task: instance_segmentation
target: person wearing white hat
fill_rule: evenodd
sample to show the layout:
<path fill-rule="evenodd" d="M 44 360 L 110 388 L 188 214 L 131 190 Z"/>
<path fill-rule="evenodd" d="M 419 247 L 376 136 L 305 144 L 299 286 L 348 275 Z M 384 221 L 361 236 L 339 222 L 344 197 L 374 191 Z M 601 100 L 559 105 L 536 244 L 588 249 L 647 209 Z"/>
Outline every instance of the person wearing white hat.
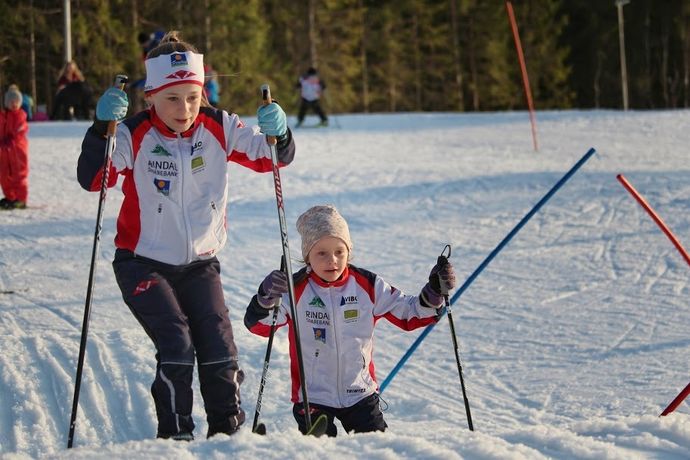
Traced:
<path fill-rule="evenodd" d="M 401 329 L 408 331 L 436 322 L 448 291 L 455 287 L 455 274 L 452 264 L 444 257 L 439 257 L 419 295 L 406 295 L 376 274 L 351 264 L 353 245 L 347 223 L 333 205 L 318 205 L 310 208 L 299 217 L 296 225 L 301 238 L 301 253 L 306 266 L 294 274 L 295 309 L 300 331 L 300 342 L 312 421 L 324 413 L 328 420 L 326 435 L 335 436 L 338 432 L 333 420 L 338 419 L 346 432 L 385 431 L 387 426 L 380 409 L 373 357 L 374 326 L 379 319 L 384 318 Z M 273 317 L 271 311 L 278 304 L 277 327 L 289 325 L 290 358 L 295 359 L 297 355 L 289 301 L 287 276 L 283 271 L 274 270 L 263 281 L 247 307 L 243 323 L 251 332 L 261 336 L 269 336 Z M 291 364 L 293 415 L 301 432 L 307 431 L 296 362 Z"/>
<path fill-rule="evenodd" d="M 27 208 L 29 167 L 28 126 L 26 113 L 21 109 L 22 95 L 17 85 L 12 84 L 4 95 L 4 110 L 0 111 L 0 183 L 4 196 L 0 201 L 0 210 L 8 210 L 23 209 Z"/>
<path fill-rule="evenodd" d="M 205 77 L 203 56 L 191 45 L 180 40 L 176 32 L 170 32 L 147 54 L 145 96 L 151 107 L 119 122 L 108 186 L 114 186 L 119 175 L 125 176 L 122 186 L 124 197 L 117 223 L 116 250 L 113 267 L 124 300 L 155 345 L 157 366 L 152 390 L 158 421 L 157 437 L 191 441 L 195 425 L 192 419 L 192 377 L 196 360 L 208 425 L 207 438 L 218 433 L 234 434 L 246 418 L 240 404 L 239 387 L 245 377 L 238 364 L 238 354 L 220 280 L 220 264 L 216 256 L 226 243 L 226 209 L 228 198 L 227 162 L 236 162 L 256 172 L 272 172 L 273 164 L 266 134 L 277 138 L 277 155 L 280 166 L 288 165 L 294 157 L 295 145 L 283 110 L 275 102 L 258 109 L 258 127 L 245 126 L 238 116 L 210 106 L 203 95 Z M 128 112 L 127 94 L 119 88 L 109 88 L 98 101 L 95 121 L 85 135 L 77 170 L 78 180 L 85 190 L 100 191 L 106 127 L 110 120 L 122 120 Z"/>

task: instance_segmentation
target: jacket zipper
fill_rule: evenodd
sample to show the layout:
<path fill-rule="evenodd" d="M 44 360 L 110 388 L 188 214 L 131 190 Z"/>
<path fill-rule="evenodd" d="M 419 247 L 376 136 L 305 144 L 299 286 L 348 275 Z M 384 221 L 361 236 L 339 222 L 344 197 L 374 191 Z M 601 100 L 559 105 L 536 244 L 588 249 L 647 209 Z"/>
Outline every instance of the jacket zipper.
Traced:
<path fill-rule="evenodd" d="M 186 252 L 186 261 L 188 264 L 191 260 L 191 250 L 192 242 L 190 226 L 187 216 L 184 198 L 184 187 L 185 165 L 186 163 L 184 154 L 181 148 L 182 137 L 180 133 L 177 133 L 177 147 L 180 166 L 178 183 L 180 184 L 180 204 L 183 222 L 187 233 Z"/>
<path fill-rule="evenodd" d="M 336 350 L 336 381 L 337 397 L 340 407 L 343 407 L 342 398 L 341 399 L 342 394 L 341 377 L 340 379 L 341 371 L 341 362 L 339 349 L 338 330 L 336 323 L 336 314 L 334 305 L 337 303 L 333 301 L 333 294 L 334 288 L 328 287 L 327 290 L 328 290 L 331 309 L 331 315 L 334 333 L 334 337 L 333 338 Z"/>

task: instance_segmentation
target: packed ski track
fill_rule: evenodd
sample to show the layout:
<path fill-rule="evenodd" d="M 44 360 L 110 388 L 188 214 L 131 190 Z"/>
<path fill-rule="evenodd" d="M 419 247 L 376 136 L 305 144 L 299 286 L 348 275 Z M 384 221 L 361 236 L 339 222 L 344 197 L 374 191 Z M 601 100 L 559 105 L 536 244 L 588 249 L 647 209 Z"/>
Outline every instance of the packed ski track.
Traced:
<path fill-rule="evenodd" d="M 250 433 L 267 341 L 247 332 L 242 322 L 245 307 L 266 273 L 279 266 L 281 247 L 273 179 L 230 164 L 229 242 L 220 255 L 224 290 L 246 378 L 241 390 L 248 423 L 235 435 L 204 439 L 206 424 L 197 382 L 195 389 L 196 440 L 189 443 L 157 440 L 154 408 L 149 389 L 154 373 L 154 352 L 148 338 L 124 305 L 111 270 L 115 224 L 122 197 L 118 184 L 107 196 L 73 450 L 66 447 L 99 194 L 84 192 L 76 182 L 76 161 L 88 122 L 47 122 L 30 124 L 30 209 L 0 212 L 0 458 L 221 458 L 602 459 L 687 459 L 690 454 L 690 403 L 686 401 L 668 417 L 657 416 L 690 381 L 690 266 L 615 177 L 622 172 L 690 249 L 690 162 L 688 158 L 690 111 L 570 111 L 537 113 L 540 151 L 533 151 L 527 114 L 519 112 L 468 114 L 433 113 L 333 115 L 330 129 L 294 130 L 298 150 L 295 162 L 281 172 L 293 268 L 298 269 L 299 237 L 294 226 L 297 216 L 313 204 L 334 203 L 349 223 L 354 246 L 354 264 L 372 270 L 405 292 L 417 294 L 446 243 L 453 247 L 452 259 L 461 284 L 554 184 L 593 146 L 597 151 L 496 256 L 452 307 L 464 376 L 475 431 L 469 432 L 447 316 L 435 327 L 382 394 L 387 432 L 316 439 L 299 434 L 291 414 L 287 336 L 282 329 L 275 338 L 261 416 L 269 431 L 265 437 Z M 381 320 L 377 326 L 374 358 L 378 379 L 381 383 L 421 331 L 406 333 Z"/>

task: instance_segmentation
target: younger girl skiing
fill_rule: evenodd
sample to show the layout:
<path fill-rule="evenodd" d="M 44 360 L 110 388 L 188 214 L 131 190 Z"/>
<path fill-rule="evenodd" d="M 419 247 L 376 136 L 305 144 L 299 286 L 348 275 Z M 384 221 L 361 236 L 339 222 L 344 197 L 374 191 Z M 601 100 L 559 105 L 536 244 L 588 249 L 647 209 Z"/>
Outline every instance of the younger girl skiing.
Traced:
<path fill-rule="evenodd" d="M 238 116 L 210 107 L 203 96 L 204 75 L 203 56 L 171 31 L 147 54 L 145 94 L 150 108 L 124 120 L 118 127 L 108 186 L 115 186 L 118 174 L 125 176 L 122 188 L 124 198 L 117 223 L 116 250 L 113 267 L 124 300 L 155 345 L 157 366 L 152 388 L 158 421 L 157 437 L 193 440 L 192 382 L 195 359 L 208 423 L 207 437 L 217 433 L 234 434 L 246 418 L 241 408 L 239 387 L 245 377 L 238 365 L 238 354 L 220 280 L 220 265 L 216 256 L 226 243 L 227 161 L 233 161 L 258 172 L 272 171 L 271 153 L 264 134 L 277 137 L 277 158 L 282 166 L 292 161 L 296 149 L 283 110 L 275 103 L 258 108 L 258 121 L 261 131 L 245 126 Z M 109 88 L 99 100 L 96 109 L 97 119 L 87 132 L 83 142 L 77 173 L 80 184 L 87 190 L 98 191 L 101 183 L 107 121 L 124 119 L 128 105 L 126 94 L 118 88 Z"/>
<path fill-rule="evenodd" d="M 28 126 L 26 113 L 21 109 L 22 95 L 16 85 L 11 85 L 4 96 L 4 104 L 5 110 L 0 111 L 0 183 L 4 196 L 0 201 L 0 210 L 23 209 L 27 207 L 29 166 Z"/>
<path fill-rule="evenodd" d="M 406 295 L 375 274 L 349 263 L 352 256 L 352 244 L 347 223 L 333 206 L 313 206 L 297 219 L 297 229 L 301 236 L 302 257 L 307 266 L 294 275 L 295 309 L 300 328 L 300 336 L 311 419 L 315 420 L 324 413 L 328 420 L 327 435 L 335 437 L 338 432 L 333 420 L 338 418 L 346 432 L 385 431 L 386 425 L 379 407 L 379 398 L 372 357 L 374 326 L 383 317 L 400 328 L 408 331 L 436 322 L 444 300 L 443 294 L 455 287 L 455 271 L 447 258 L 441 258 L 431 271 L 429 279 L 418 296 Z M 244 324 L 251 332 L 263 336 L 269 336 L 273 305 L 280 299 L 277 327 L 287 324 L 289 328 L 293 413 L 302 434 L 307 430 L 301 395 L 292 319 L 289 313 L 288 283 L 284 271 L 275 270 L 264 279 L 246 310 Z"/>

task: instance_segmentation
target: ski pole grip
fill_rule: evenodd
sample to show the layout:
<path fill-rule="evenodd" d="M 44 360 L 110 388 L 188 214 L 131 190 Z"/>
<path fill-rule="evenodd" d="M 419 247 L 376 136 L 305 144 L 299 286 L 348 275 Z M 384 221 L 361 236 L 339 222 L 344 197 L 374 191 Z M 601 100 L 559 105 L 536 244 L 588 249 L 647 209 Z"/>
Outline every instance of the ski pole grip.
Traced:
<path fill-rule="evenodd" d="M 438 266 L 442 267 L 448 264 L 448 259 L 451 255 L 451 245 L 446 245 L 443 250 L 441 255 L 438 256 L 437 261 Z M 448 291 L 443 284 L 440 279 L 440 275 L 436 275 L 439 276 L 439 285 L 446 302 L 446 306 L 448 306 Z M 446 257 L 446 249 L 448 253 Z"/>
<path fill-rule="evenodd" d="M 290 275 L 287 271 L 285 255 L 284 254 L 281 258 L 280 271 L 281 271 L 287 275 L 285 276 L 290 276 Z M 274 308 L 276 308 L 280 307 L 282 301 L 282 297 L 278 297 L 275 302 L 274 304 Z"/>
<path fill-rule="evenodd" d="M 266 83 L 260 86 L 260 90 L 261 89 L 263 105 L 270 105 L 273 101 L 272 99 L 269 85 Z M 268 145 L 276 145 L 277 141 L 275 136 L 270 136 L 266 135 Z"/>
<path fill-rule="evenodd" d="M 118 74 L 115 78 L 114 84 L 113 86 L 118 88 L 124 90 L 125 86 L 128 81 L 128 77 L 126 75 Z M 109 121 L 107 129 L 107 136 L 115 136 L 116 132 L 117 125 L 117 121 Z"/>

